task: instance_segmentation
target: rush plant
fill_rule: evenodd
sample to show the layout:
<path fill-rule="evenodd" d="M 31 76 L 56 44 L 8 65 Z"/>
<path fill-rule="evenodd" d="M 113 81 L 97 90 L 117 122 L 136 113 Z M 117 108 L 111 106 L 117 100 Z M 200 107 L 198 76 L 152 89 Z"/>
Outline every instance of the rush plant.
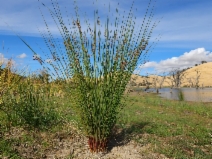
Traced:
<path fill-rule="evenodd" d="M 185 97 L 184 99 L 184 94 L 182 90 L 180 88 L 178 92 L 178 97 L 179 101 L 184 101 Z"/>
<path fill-rule="evenodd" d="M 48 10 L 52 17 L 62 37 L 62 44 L 58 39 L 54 38 L 46 21 L 42 12 L 41 13 L 47 28 L 47 34 L 40 32 L 51 54 L 45 54 L 48 59 L 43 60 L 38 55 L 24 40 L 22 40 L 34 53 L 34 59 L 41 63 L 49 66 L 43 66 L 52 71 L 52 77 L 60 77 L 60 79 L 66 79 L 66 87 L 69 93 L 70 105 L 77 113 L 80 118 L 79 124 L 81 125 L 85 134 L 88 138 L 88 142 L 91 152 L 106 151 L 107 144 L 117 120 L 118 114 L 124 103 L 121 102 L 126 87 L 133 72 L 139 64 L 142 64 L 146 58 L 148 53 L 155 43 L 149 44 L 149 40 L 158 22 L 153 22 L 154 3 L 150 0 L 142 24 L 139 26 L 136 25 L 136 18 L 133 13 L 133 2 L 128 14 L 123 15 L 119 11 L 119 5 L 115 8 L 109 6 L 108 15 L 101 18 L 100 11 L 105 9 L 95 9 L 93 12 L 94 16 L 93 21 L 80 17 L 79 10 L 76 0 L 74 3 L 75 15 L 71 18 L 62 16 L 61 10 L 57 0 L 51 0 L 53 8 L 53 10 L 41 2 Z M 65 8 L 66 16 L 68 14 Z"/>
<path fill-rule="evenodd" d="M 59 105 L 55 104 L 55 100 L 51 97 L 51 86 L 50 84 L 42 83 L 44 84 L 35 85 L 30 77 L 26 77 L 28 78 L 20 84 L 19 85 L 17 90 L 18 94 L 15 100 L 16 109 L 15 110 L 21 121 L 21 123 L 29 127 L 27 128 L 46 129 L 56 124 L 59 120 L 57 112 L 56 113 L 55 108 Z"/>
<path fill-rule="evenodd" d="M 7 119 L 7 128 L 10 128 L 13 123 L 17 121 L 16 120 L 17 118 L 15 116 L 13 106 L 11 102 L 15 100 L 9 96 L 10 93 L 14 97 L 17 93 L 16 89 L 21 80 L 23 80 L 23 76 L 25 73 L 24 69 L 19 71 L 18 70 L 14 68 L 13 61 L 14 60 L 10 59 L 6 61 L 5 62 L 3 57 L 2 56 L 0 63 L 0 112 L 3 112 Z"/>

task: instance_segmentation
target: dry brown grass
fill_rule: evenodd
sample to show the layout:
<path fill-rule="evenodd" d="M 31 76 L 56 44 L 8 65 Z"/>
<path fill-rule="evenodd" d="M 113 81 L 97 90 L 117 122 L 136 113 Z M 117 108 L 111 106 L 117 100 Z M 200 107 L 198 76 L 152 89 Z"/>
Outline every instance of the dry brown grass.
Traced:
<path fill-rule="evenodd" d="M 212 62 L 207 62 L 209 63 L 200 64 L 202 65 L 195 66 L 185 71 L 185 77 L 183 81 L 182 79 L 182 86 L 189 85 L 190 85 L 187 79 L 188 78 L 196 78 L 196 74 L 195 70 L 198 70 L 200 73 L 199 84 L 201 87 L 203 83 L 204 88 L 206 86 L 212 86 Z M 130 76 L 137 79 L 134 80 L 136 84 L 141 83 L 145 80 L 145 78 L 137 75 L 132 74 L 134 75 Z M 167 77 L 164 82 L 163 86 L 168 87 L 170 82 L 170 81 Z M 156 76 L 150 75 L 149 78 L 149 82 L 153 83 L 153 78 Z M 159 80 L 163 78 L 159 76 L 158 78 Z"/>

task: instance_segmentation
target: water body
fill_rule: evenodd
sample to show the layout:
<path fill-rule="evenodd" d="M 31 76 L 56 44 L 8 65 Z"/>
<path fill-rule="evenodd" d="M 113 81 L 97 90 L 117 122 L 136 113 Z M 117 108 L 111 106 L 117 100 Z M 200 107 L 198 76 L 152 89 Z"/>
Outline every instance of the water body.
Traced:
<path fill-rule="evenodd" d="M 169 89 L 171 88 L 161 88 L 163 89 L 159 89 L 159 96 L 160 96 L 167 99 L 174 100 L 179 100 L 178 94 L 179 94 L 180 89 L 181 89 L 183 93 L 185 102 L 186 101 L 190 101 L 207 102 L 212 102 L 212 88 L 202 88 L 204 89 L 198 88 L 200 89 L 192 88 L 182 88 L 178 89 L 178 88 Z M 156 93 L 156 90 L 151 88 L 146 92 L 152 92 Z"/>

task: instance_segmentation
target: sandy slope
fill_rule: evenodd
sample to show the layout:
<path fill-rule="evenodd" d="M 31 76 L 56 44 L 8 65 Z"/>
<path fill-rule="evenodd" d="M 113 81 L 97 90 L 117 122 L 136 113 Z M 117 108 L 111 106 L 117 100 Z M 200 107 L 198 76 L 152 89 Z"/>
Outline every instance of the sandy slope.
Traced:
<path fill-rule="evenodd" d="M 182 81 L 182 85 L 180 86 L 186 86 L 184 85 L 190 86 L 191 84 L 191 82 L 189 82 L 189 77 L 195 84 L 195 80 L 197 76 L 197 74 L 195 70 L 198 70 L 200 75 L 199 82 L 199 84 L 201 87 L 203 83 L 203 86 L 212 86 L 212 62 L 207 62 L 209 63 L 200 64 L 202 65 L 195 66 L 185 71 L 185 75 L 183 80 Z M 146 78 L 136 75 L 132 75 L 131 78 L 136 84 L 141 83 L 142 83 Z M 163 86 L 168 86 L 170 85 L 170 81 L 166 76 L 166 80 L 165 78 Z M 152 83 L 153 82 L 153 78 L 157 78 L 157 76 L 151 75 L 150 77 L 149 75 L 148 81 Z M 159 76 L 158 76 L 159 81 L 163 78 Z M 158 81 L 157 84 L 159 83 Z"/>

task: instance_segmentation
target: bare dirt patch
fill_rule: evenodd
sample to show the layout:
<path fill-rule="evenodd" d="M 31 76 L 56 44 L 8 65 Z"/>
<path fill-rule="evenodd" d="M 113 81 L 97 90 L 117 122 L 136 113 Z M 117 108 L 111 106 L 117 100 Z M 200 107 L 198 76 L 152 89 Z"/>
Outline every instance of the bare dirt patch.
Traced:
<path fill-rule="evenodd" d="M 30 158 L 39 159 L 43 158 L 52 159 L 58 158 L 63 159 L 67 158 L 80 159 L 138 159 L 142 159 L 142 158 L 146 159 L 155 158 L 159 159 L 166 158 L 164 155 L 153 153 L 153 145 L 150 144 L 140 145 L 134 141 L 127 138 L 124 134 L 119 131 L 114 137 L 110 139 L 108 146 L 108 151 L 104 153 L 92 154 L 89 149 L 87 141 L 87 138 L 81 135 L 76 130 L 67 131 L 63 131 L 55 133 L 47 132 L 43 132 L 27 131 L 21 128 L 12 128 L 10 132 L 4 134 L 5 140 L 12 142 L 12 147 L 21 157 L 26 158 Z M 142 136 L 145 138 L 145 135 Z M 5 159 L 7 158 L 5 155 Z"/>

